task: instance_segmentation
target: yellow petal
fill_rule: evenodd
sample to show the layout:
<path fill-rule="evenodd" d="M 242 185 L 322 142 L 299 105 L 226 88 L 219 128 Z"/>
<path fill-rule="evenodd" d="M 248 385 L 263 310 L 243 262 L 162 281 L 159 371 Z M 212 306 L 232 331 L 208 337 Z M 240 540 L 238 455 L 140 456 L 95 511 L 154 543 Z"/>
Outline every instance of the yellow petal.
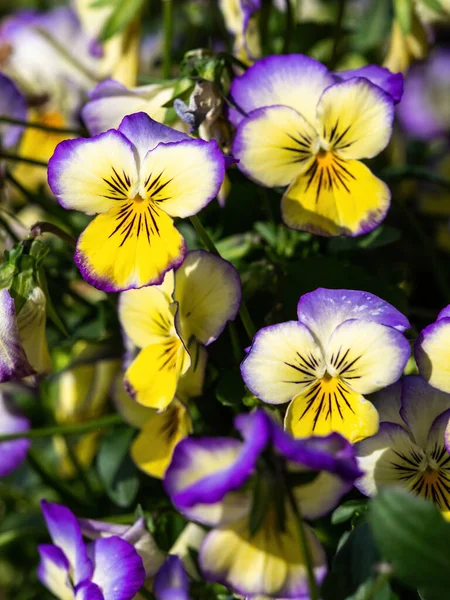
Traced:
<path fill-rule="evenodd" d="M 354 392 L 343 382 L 336 378 L 323 378 L 314 384 L 306 391 L 296 397 L 289 405 L 285 419 L 285 427 L 295 437 L 306 437 L 310 435 L 326 435 L 334 431 L 340 433 L 350 441 L 354 442 L 375 434 L 378 429 L 378 413 L 372 404 L 358 393 Z"/>
<path fill-rule="evenodd" d="M 233 147 L 233 155 L 240 160 L 240 166 L 245 173 L 263 185 L 270 187 L 287 185 L 293 181 L 298 174 L 305 170 L 312 159 L 312 149 L 317 138 L 317 134 L 312 126 L 295 109 L 285 106 L 272 106 L 259 109 L 251 113 L 250 117 L 242 122 L 237 132 Z"/>
<path fill-rule="evenodd" d="M 353 159 L 370 158 L 380 153 L 387 145 L 391 136 L 394 111 L 393 99 L 377 86 L 362 78 L 355 78 L 329 87 L 324 93 L 318 105 L 317 112 L 318 129 L 325 143 L 336 153 L 341 157 Z"/>
<path fill-rule="evenodd" d="M 145 424 L 143 428 L 131 446 L 131 457 L 138 467 L 149 475 L 158 478 L 163 478 L 166 470 L 170 463 L 174 449 L 178 442 L 190 433 L 192 426 L 190 417 L 184 405 L 175 399 L 163 413 L 155 413 Z"/>
<path fill-rule="evenodd" d="M 125 381 L 129 392 L 139 403 L 145 406 L 160 410 L 164 410 L 174 398 L 180 376 L 190 364 L 190 357 L 180 339 L 172 336 L 162 343 L 149 345 L 141 351 L 128 369 L 125 375 Z"/>
<path fill-rule="evenodd" d="M 285 531 L 280 531 L 273 511 L 269 511 L 262 526 L 254 535 L 250 534 L 247 519 L 214 529 L 208 534 L 203 543 L 200 554 L 200 564 L 205 575 L 210 581 L 221 581 L 243 595 L 267 594 L 273 597 L 306 597 L 308 588 L 305 561 L 301 548 L 297 525 L 290 512 L 287 508 Z M 314 567 L 316 578 L 321 580 L 325 574 L 325 554 L 312 530 L 305 524 L 305 529 Z"/>
<path fill-rule="evenodd" d="M 84 278 L 95 287 L 108 291 L 120 291 L 130 288 L 136 288 L 161 282 L 166 271 L 178 265 L 186 252 L 184 240 L 174 226 L 171 218 L 160 209 L 146 201 L 135 200 L 118 204 L 105 214 L 98 215 L 88 226 L 78 240 L 76 261 Z"/>
<path fill-rule="evenodd" d="M 282 203 L 282 218 L 289 227 L 327 236 L 356 236 L 372 230 L 383 220 L 390 204 L 390 192 L 386 184 L 374 176 L 364 164 L 355 160 L 344 160 L 330 153 L 316 155 L 316 160 L 306 172 L 295 180 L 283 196 Z"/>
<path fill-rule="evenodd" d="M 46 336 L 46 298 L 44 293 L 39 287 L 35 287 L 22 308 L 17 318 L 17 323 L 22 343 L 27 359 L 35 371 L 39 374 L 48 372 L 52 369 L 52 364 L 48 348 Z"/>
<path fill-rule="evenodd" d="M 177 324 L 181 335 L 187 343 L 193 335 L 201 343 L 207 345 L 216 339 L 220 334 L 228 321 L 234 319 L 240 304 L 241 292 L 240 280 L 237 272 L 231 264 L 219 257 L 203 251 L 193 251 L 188 253 L 183 263 L 175 275 L 175 285 L 174 300 L 178 302 Z"/>
<path fill-rule="evenodd" d="M 163 342 L 167 337 L 175 334 L 174 316 L 171 309 L 172 299 L 158 286 L 149 286 L 136 290 L 129 290 L 122 293 L 120 297 L 119 310 L 119 316 L 121 324 L 126 334 L 137 347 L 143 348 L 153 343 Z M 165 281 L 173 278 L 172 271 L 166 274 Z"/>
<path fill-rule="evenodd" d="M 155 410 L 141 405 L 126 392 L 124 385 L 124 380 L 123 375 L 119 375 L 114 381 L 113 392 L 113 400 L 117 410 L 126 422 L 138 429 L 142 429 L 146 422 L 154 416 Z"/>

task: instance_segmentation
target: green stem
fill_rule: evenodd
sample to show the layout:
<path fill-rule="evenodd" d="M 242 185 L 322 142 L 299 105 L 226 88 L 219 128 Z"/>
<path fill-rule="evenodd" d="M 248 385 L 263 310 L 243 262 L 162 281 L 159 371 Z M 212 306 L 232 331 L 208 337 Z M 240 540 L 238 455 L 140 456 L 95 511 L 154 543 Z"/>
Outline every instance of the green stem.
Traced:
<path fill-rule="evenodd" d="M 6 232 L 11 238 L 15 243 L 19 241 L 19 239 L 15 232 L 12 229 L 7 221 L 1 215 L 0 217 L 0 226 L 3 227 Z"/>
<path fill-rule="evenodd" d="M 286 13 L 286 17 L 285 34 L 283 48 L 283 54 L 289 53 L 292 36 L 294 29 L 294 16 L 292 8 L 291 0 L 285 0 Z"/>
<path fill-rule="evenodd" d="M 450 190 L 450 179 L 434 173 L 420 166 L 407 165 L 402 167 L 390 167 L 383 169 L 380 173 L 381 178 L 388 181 L 395 181 L 407 179 L 411 179 L 420 180 L 435 184 Z"/>
<path fill-rule="evenodd" d="M 237 331 L 236 326 L 234 322 L 228 322 L 228 330 L 230 335 L 233 354 L 234 360 L 237 365 L 241 362 L 241 348 Z"/>
<path fill-rule="evenodd" d="M 23 162 L 30 165 L 39 166 L 47 168 L 48 164 L 47 162 L 42 161 L 34 159 L 23 157 L 18 155 L 10 154 L 4 152 L 0 152 L 0 159 L 12 161 L 17 162 Z"/>
<path fill-rule="evenodd" d="M 190 220 L 199 237 L 208 251 L 220 257 L 221 256 L 215 245 L 197 215 L 190 216 Z M 251 342 L 255 334 L 256 330 L 244 299 L 242 299 L 239 311 L 240 318 L 248 336 Z"/>
<path fill-rule="evenodd" d="M 339 53 L 339 47 L 341 39 L 343 28 L 343 19 L 345 11 L 345 0 L 339 0 L 338 12 L 337 16 L 335 36 L 333 46 L 332 54 L 330 64 L 330 69 L 334 69 L 338 61 Z"/>
<path fill-rule="evenodd" d="M 387 572 L 383 572 L 378 574 L 377 578 L 368 592 L 365 596 L 363 600 L 371 600 L 376 597 L 377 592 L 381 590 L 390 580 L 393 574 Z"/>
<path fill-rule="evenodd" d="M 76 246 L 76 240 L 70 235 L 57 226 L 53 224 L 46 222 L 38 222 L 31 227 L 29 233 L 29 237 L 35 238 L 45 233 L 50 233 L 58 237 L 69 245 L 75 248 Z"/>
<path fill-rule="evenodd" d="M 75 135 L 82 136 L 83 134 L 82 130 L 67 128 L 62 128 L 49 126 L 44 124 L 25 121 L 4 116 L 0 116 L 0 123 L 5 123 L 13 125 L 17 125 L 26 128 L 32 128 L 54 133 L 63 134 Z"/>
<path fill-rule="evenodd" d="M 311 551 L 307 537 L 304 523 L 299 506 L 290 487 L 289 482 L 285 481 L 285 491 L 296 521 L 301 545 L 305 561 L 306 567 L 309 591 L 309 600 L 319 600 L 320 598 L 316 580 L 314 573 L 313 560 Z"/>
<path fill-rule="evenodd" d="M 164 32 L 163 51 L 163 76 L 166 80 L 171 77 L 172 69 L 172 51 L 173 29 L 173 0 L 163 0 L 163 28 Z"/>
<path fill-rule="evenodd" d="M 89 498 L 95 500 L 98 496 L 92 485 L 87 473 L 78 458 L 75 451 L 71 445 L 66 438 L 62 437 L 68 456 L 78 476 L 84 487 Z"/>
<path fill-rule="evenodd" d="M 80 434 L 92 431 L 104 429 L 123 422 L 122 416 L 116 414 L 113 414 L 94 420 L 87 421 L 83 423 L 67 425 L 63 425 L 37 429 L 33 429 L 12 434 L 8 434 L 0 435 L 0 443 L 20 439 L 35 439 L 63 435 Z"/>
<path fill-rule="evenodd" d="M 75 493 L 72 488 L 62 483 L 42 462 L 37 452 L 32 447 L 28 451 L 27 459 L 30 465 L 39 476 L 44 483 L 60 494 L 63 499 L 71 504 L 74 503 L 77 505 L 84 507 L 91 507 L 91 504 L 87 502 L 84 498 Z"/>

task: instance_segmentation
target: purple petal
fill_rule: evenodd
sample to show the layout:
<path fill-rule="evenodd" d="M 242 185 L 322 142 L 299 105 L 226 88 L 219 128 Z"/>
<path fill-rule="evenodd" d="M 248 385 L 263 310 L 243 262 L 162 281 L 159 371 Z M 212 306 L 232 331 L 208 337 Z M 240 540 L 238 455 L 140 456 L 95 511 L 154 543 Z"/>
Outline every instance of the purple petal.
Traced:
<path fill-rule="evenodd" d="M 69 562 L 73 572 L 73 579 L 75 586 L 84 580 L 90 578 L 93 570 L 93 566 L 87 555 L 85 546 L 82 539 L 81 531 L 76 518 L 70 510 L 64 506 L 47 502 L 46 500 L 41 500 L 42 511 L 53 543 L 61 549 Z"/>
<path fill-rule="evenodd" d="M 347 440 L 336 432 L 324 437 L 313 436 L 309 438 L 296 439 L 283 430 L 281 426 L 262 409 L 258 409 L 250 413 L 238 415 L 234 421 L 235 428 L 241 433 L 247 443 L 252 443 L 256 447 L 262 448 L 261 439 L 270 435 L 273 446 L 281 455 L 289 461 L 317 471 L 327 471 L 336 475 L 347 481 L 352 482 L 360 476 L 352 446 Z"/>
<path fill-rule="evenodd" d="M 89 554 L 94 564 L 94 572 L 91 579 L 93 583 L 99 586 L 103 594 L 105 600 L 131 600 L 144 584 L 145 578 L 145 572 L 141 557 L 131 544 L 118 537 L 114 536 L 94 541 L 89 547 Z"/>
<path fill-rule="evenodd" d="M 30 430 L 30 421 L 20 413 L 16 408 L 11 397 L 7 392 L 2 390 L 0 393 L 0 434 L 12 434 L 24 431 Z M 26 439 L 20 439 L 0 443 L 0 450 L 2 458 L 0 462 L 0 477 L 4 477 L 14 470 L 25 460 L 31 441 Z"/>
<path fill-rule="evenodd" d="M 318 288 L 314 291 L 303 295 L 300 299 L 297 308 L 299 321 L 307 326 L 318 339 L 325 345 L 328 341 L 329 337 L 336 327 L 345 321 L 351 319 L 357 319 L 374 322 L 394 328 L 402 332 L 409 328 L 410 324 L 407 318 L 390 304 L 376 296 L 367 292 L 352 290 Z"/>
<path fill-rule="evenodd" d="M 52 593 L 58 597 L 70 597 L 73 588 L 70 582 L 70 566 L 66 557 L 60 548 L 56 546 L 48 544 L 38 545 L 38 549 L 40 556 L 40 562 L 37 571 L 38 578 L 44 586 L 48 588 Z"/>
<path fill-rule="evenodd" d="M 34 374 L 34 370 L 28 361 L 23 348 L 18 329 L 13 299 L 10 295 L 8 289 L 2 288 L 0 292 L 0 383 L 14 379 L 19 379 Z"/>
<path fill-rule="evenodd" d="M 450 305 L 449 305 L 443 309 L 442 310 L 438 315 L 437 320 L 439 320 L 446 317 L 450 317 Z"/>
<path fill-rule="evenodd" d="M 314 121 L 315 110 L 318 101 L 324 89 L 333 83 L 333 78 L 324 65 L 312 58 L 298 54 L 270 56 L 256 62 L 241 76 L 234 79 L 230 91 L 233 104 L 237 107 L 229 109 L 229 118 L 236 127 L 244 117 L 257 108 L 275 105 L 283 105 L 293 107 L 308 120 Z"/>
<path fill-rule="evenodd" d="M 176 555 L 169 555 L 167 559 L 156 575 L 154 583 L 153 590 L 156 600 L 190 600 L 189 593 L 189 582 L 188 577 L 184 569 L 182 561 Z"/>
<path fill-rule="evenodd" d="M 450 87 L 450 50 L 443 48 L 439 48 L 430 56 L 429 61 L 413 64 L 406 77 L 405 84 L 405 95 L 398 109 L 398 116 L 405 130 L 410 136 L 426 140 L 447 135 L 450 128 L 450 122 L 448 116 L 448 99 Z"/>
<path fill-rule="evenodd" d="M 139 112 L 125 117 L 122 121 L 118 129 L 137 149 L 141 161 L 149 151 L 153 149 L 160 143 L 178 142 L 186 140 L 192 141 L 192 138 L 185 134 L 177 131 L 152 119 L 150 116 L 143 112 Z"/>
<path fill-rule="evenodd" d="M 375 65 L 368 65 L 361 68 L 344 71 L 335 72 L 333 75 L 337 81 L 345 81 L 352 78 L 359 77 L 367 79 L 372 83 L 383 89 L 387 93 L 391 96 L 395 103 L 399 103 L 402 98 L 404 85 L 402 73 L 393 73 L 386 68 Z"/>
<path fill-rule="evenodd" d="M 251 475 L 261 452 L 267 443 L 269 431 L 265 426 L 264 421 L 260 420 L 261 429 L 257 431 L 243 443 L 235 439 L 219 437 L 213 438 L 199 438 L 189 437 L 179 442 L 175 449 L 171 464 L 166 472 L 164 483 L 165 490 L 175 505 L 182 509 L 192 507 L 197 504 L 213 504 L 220 501 L 231 491 L 239 489 Z"/>
<path fill-rule="evenodd" d="M 0 116 L 26 121 L 26 102 L 24 97 L 11 79 L 0 73 Z M 1 144 L 6 150 L 17 143 L 23 130 L 22 126 L 3 124 L 0 127 L 0 136 Z"/>
<path fill-rule="evenodd" d="M 159 549 L 153 537 L 148 530 L 144 518 L 139 518 L 132 526 L 121 525 L 93 520 L 83 519 L 78 519 L 83 535 L 91 539 L 107 538 L 113 536 L 118 536 L 133 546 L 139 554 L 143 562 L 146 573 L 146 578 L 153 577 L 160 567 L 164 559 L 164 554 Z"/>
<path fill-rule="evenodd" d="M 95 584 L 91 582 L 85 582 L 78 586 L 76 592 L 76 597 L 75 595 L 76 600 L 105 600 L 105 599 L 99 587 Z"/>

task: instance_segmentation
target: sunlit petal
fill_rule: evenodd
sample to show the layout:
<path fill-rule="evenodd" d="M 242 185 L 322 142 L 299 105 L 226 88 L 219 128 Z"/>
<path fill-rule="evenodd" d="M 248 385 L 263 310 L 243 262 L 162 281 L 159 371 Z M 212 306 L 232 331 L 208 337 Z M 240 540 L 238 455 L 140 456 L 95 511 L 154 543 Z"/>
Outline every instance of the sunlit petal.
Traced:
<path fill-rule="evenodd" d="M 240 123 L 233 145 L 233 155 L 240 161 L 238 166 L 247 176 L 261 184 L 271 187 L 288 185 L 303 171 L 307 169 L 313 159 L 313 150 L 318 134 L 299 112 L 287 106 L 270 106 L 251 112 L 247 118 Z"/>
<path fill-rule="evenodd" d="M 379 87 L 362 78 L 356 78 L 329 87 L 323 94 L 317 107 L 317 128 L 322 138 L 336 154 L 343 158 L 355 159 L 370 158 L 380 153 L 387 145 L 391 136 L 394 113 L 394 106 L 392 98 Z"/>
<path fill-rule="evenodd" d="M 355 160 L 345 160 L 330 152 L 318 154 L 310 167 L 293 182 L 282 198 L 282 218 L 289 227 L 325 236 L 356 236 L 371 231 L 384 219 L 390 204 L 390 191 L 386 184 L 372 174 L 364 164 Z"/>
<path fill-rule="evenodd" d="M 140 177 L 141 181 L 140 192 L 141 196 L 151 198 L 159 210 L 163 210 L 172 217 L 187 217 L 197 213 L 217 195 L 222 184 L 225 173 L 224 159 L 215 141 L 207 142 L 200 140 L 189 139 L 185 141 L 167 144 L 161 144 L 149 152 L 146 156 L 141 167 Z"/>
<path fill-rule="evenodd" d="M 161 283 L 167 271 L 179 265 L 182 261 L 186 252 L 185 243 L 182 237 L 174 226 L 171 218 L 156 206 L 141 202 L 130 201 L 129 203 L 118 203 L 105 214 L 98 215 L 88 226 L 79 238 L 75 260 L 84 278 L 94 286 L 105 291 L 118 291 Z"/>
<path fill-rule="evenodd" d="M 327 369 L 330 374 L 340 378 L 355 391 L 364 394 L 372 393 L 394 382 L 399 379 L 410 356 L 410 345 L 402 333 L 394 329 L 374 322 L 351 319 L 337 327 L 331 337 L 326 352 Z"/>
<path fill-rule="evenodd" d="M 175 399 L 164 412 L 154 413 L 145 423 L 141 431 L 131 446 L 131 456 L 138 467 L 150 476 L 163 478 L 167 468 L 171 461 L 174 449 L 178 442 L 190 433 L 192 425 L 188 411 L 182 403 Z"/>
<path fill-rule="evenodd" d="M 192 251 L 187 254 L 182 266 L 176 271 L 174 299 L 179 305 L 177 319 L 183 339 L 188 341 L 193 335 L 198 342 L 207 345 L 215 340 L 223 330 L 228 321 L 234 320 L 238 310 L 241 298 L 241 286 L 239 276 L 235 268 L 228 262 L 219 257 L 205 251 Z"/>
<path fill-rule="evenodd" d="M 40 557 L 40 561 L 37 572 L 40 582 L 46 587 L 60 600 L 75 600 L 75 595 L 70 580 L 70 566 L 66 557 L 60 548 L 54 545 L 48 544 L 43 544 L 38 547 Z"/>
<path fill-rule="evenodd" d="M 59 144 L 49 162 L 48 173 L 50 187 L 60 203 L 66 208 L 79 210 L 88 214 L 103 213 L 120 205 L 127 199 L 134 197 L 138 180 L 137 167 L 132 145 L 122 134 L 116 131 L 109 131 L 90 139 L 67 140 Z"/>
<path fill-rule="evenodd" d="M 248 388 L 257 396 L 267 403 L 278 404 L 287 402 L 309 387 L 315 381 L 324 374 L 325 366 L 320 349 L 307 327 L 300 323 L 293 321 L 270 326 L 259 331 L 255 336 L 251 350 L 241 366 L 242 376 Z"/>

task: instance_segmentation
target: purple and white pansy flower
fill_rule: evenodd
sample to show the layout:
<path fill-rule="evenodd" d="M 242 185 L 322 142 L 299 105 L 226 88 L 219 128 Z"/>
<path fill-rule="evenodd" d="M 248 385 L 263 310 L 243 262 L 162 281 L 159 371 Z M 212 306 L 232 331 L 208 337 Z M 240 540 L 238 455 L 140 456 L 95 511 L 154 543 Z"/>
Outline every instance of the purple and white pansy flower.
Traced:
<path fill-rule="evenodd" d="M 45 544 L 38 546 L 41 559 L 38 570 L 38 576 L 41 582 L 45 586 L 60 600 L 132 600 L 144 584 L 145 571 L 141 557 L 132 545 L 120 537 L 116 536 L 101 538 L 86 544 L 83 539 L 80 526 L 74 514 L 66 507 L 42 500 L 42 510 L 53 544 Z"/>
<path fill-rule="evenodd" d="M 261 408 L 252 413 L 238 415 L 234 423 L 242 438 L 186 438 L 178 444 L 164 481 L 165 489 L 175 506 L 188 518 L 213 528 L 200 545 L 199 564 L 205 578 L 212 582 L 221 582 L 237 593 L 247 596 L 264 595 L 287 598 L 306 598 L 308 593 L 306 566 L 292 505 L 284 491 L 287 484 L 292 490 L 292 501 L 301 507 L 301 514 L 308 519 L 314 519 L 330 511 L 344 494 L 351 488 L 355 479 L 360 475 L 351 445 L 337 433 L 326 437 L 295 440 Z M 326 572 L 326 560 L 324 552 L 312 529 L 305 525 L 316 580 L 321 582 Z M 250 523 L 250 515 L 255 501 L 264 507 L 263 514 L 256 528 Z M 281 527 L 279 520 L 279 508 L 285 517 Z"/>

